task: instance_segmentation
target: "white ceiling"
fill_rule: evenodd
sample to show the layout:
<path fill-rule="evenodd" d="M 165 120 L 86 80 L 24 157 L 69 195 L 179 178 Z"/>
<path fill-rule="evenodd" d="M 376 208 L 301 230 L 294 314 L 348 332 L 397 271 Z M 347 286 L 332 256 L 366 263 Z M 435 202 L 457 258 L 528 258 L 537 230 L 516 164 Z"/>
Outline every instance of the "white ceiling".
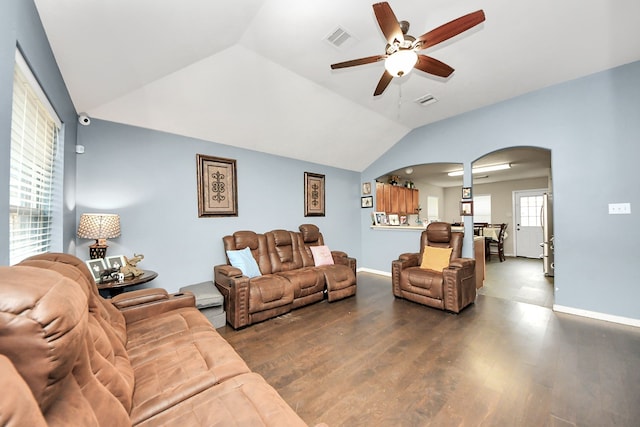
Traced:
<path fill-rule="evenodd" d="M 101 119 L 149 128 L 360 172 L 414 128 L 531 91 L 640 59 L 640 0 L 455 0 L 389 1 L 398 19 L 410 21 L 409 34 L 418 36 L 464 14 L 483 8 L 486 22 L 446 42 L 422 52 L 447 63 L 457 70 L 446 80 L 417 71 L 393 81 L 382 96 L 373 98 L 373 91 L 384 70 L 382 62 L 332 71 L 329 64 L 384 53 L 385 41 L 373 13 L 371 0 L 333 0 L 311 1 L 289 0 L 35 0 L 46 32 L 77 111 Z M 354 37 L 339 49 L 323 40 L 340 25 Z M 439 101 L 426 107 L 412 101 L 429 92 Z"/>

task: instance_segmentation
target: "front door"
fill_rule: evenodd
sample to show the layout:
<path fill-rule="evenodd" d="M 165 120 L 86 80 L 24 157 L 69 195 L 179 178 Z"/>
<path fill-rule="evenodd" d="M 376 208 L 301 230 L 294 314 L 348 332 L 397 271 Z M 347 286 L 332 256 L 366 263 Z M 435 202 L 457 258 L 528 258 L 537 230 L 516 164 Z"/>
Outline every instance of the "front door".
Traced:
<path fill-rule="evenodd" d="M 547 190 L 542 189 L 538 190 L 514 191 L 514 195 L 515 241 L 515 248 L 516 256 L 531 258 L 541 258 L 542 252 L 542 248 L 540 244 L 543 242 L 542 219 L 543 195 Z"/>

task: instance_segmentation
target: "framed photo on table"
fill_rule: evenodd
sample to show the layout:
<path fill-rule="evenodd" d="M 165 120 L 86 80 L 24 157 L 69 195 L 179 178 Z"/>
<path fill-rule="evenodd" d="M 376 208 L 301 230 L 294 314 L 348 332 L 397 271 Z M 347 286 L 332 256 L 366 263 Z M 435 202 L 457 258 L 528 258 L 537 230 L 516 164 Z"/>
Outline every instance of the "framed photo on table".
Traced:
<path fill-rule="evenodd" d="M 399 214 L 389 214 L 388 217 L 389 225 L 395 226 L 399 226 L 400 224 Z"/>
<path fill-rule="evenodd" d="M 85 261 L 93 277 L 95 282 L 99 282 L 102 272 L 106 270 L 107 266 L 103 258 L 99 258 L 97 259 L 93 259 Z"/>
<path fill-rule="evenodd" d="M 117 255 L 115 256 L 110 256 L 105 258 L 106 267 L 109 268 L 115 268 L 119 270 L 121 268 L 126 265 L 125 259 L 123 255 Z"/>

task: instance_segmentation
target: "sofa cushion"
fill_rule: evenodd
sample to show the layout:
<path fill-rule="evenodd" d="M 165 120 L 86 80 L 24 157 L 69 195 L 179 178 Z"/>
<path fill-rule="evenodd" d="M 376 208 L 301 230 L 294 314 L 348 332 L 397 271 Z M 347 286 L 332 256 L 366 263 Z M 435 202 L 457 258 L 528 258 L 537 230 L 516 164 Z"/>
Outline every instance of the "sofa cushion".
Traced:
<path fill-rule="evenodd" d="M 292 283 L 284 277 L 273 275 L 267 275 L 251 279 L 249 283 L 249 313 L 254 313 L 286 305 L 292 304 L 294 296 L 293 287 Z"/>
<path fill-rule="evenodd" d="M 252 278 L 261 276 L 261 273 L 256 262 L 251 253 L 249 246 L 241 250 L 227 250 L 226 253 L 232 266 L 238 268 L 242 271 L 245 276 Z"/>
<path fill-rule="evenodd" d="M 312 253 L 315 265 L 317 266 L 330 265 L 334 264 L 333 258 L 330 249 L 326 246 L 311 246 L 310 249 Z"/>
<path fill-rule="evenodd" d="M 432 270 L 440 272 L 449 265 L 452 251 L 452 248 L 441 248 L 429 246 L 425 246 L 423 253 L 423 256 L 420 268 Z"/>
<path fill-rule="evenodd" d="M 279 426 L 302 427 L 306 425 L 294 411 L 260 375 L 255 373 L 249 373 L 239 375 L 216 386 L 208 389 L 140 423 L 137 427 L 168 426 L 261 426 L 270 425 Z"/>
<path fill-rule="evenodd" d="M 303 267 L 302 253 L 300 249 L 301 242 L 299 234 L 293 233 L 286 230 L 273 230 L 265 234 L 267 245 L 272 267 L 272 272 L 277 272 L 295 270 Z"/>

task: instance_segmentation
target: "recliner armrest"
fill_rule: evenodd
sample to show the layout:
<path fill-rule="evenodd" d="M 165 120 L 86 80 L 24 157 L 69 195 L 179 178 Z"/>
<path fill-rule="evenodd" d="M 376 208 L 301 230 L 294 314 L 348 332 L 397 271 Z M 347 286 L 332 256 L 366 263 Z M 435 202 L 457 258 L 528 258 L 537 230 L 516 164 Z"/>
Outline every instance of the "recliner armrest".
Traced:
<path fill-rule="evenodd" d="M 419 253 L 404 253 L 399 255 L 398 260 L 403 261 L 410 260 L 410 259 L 414 261 L 416 266 L 420 263 L 418 262 L 419 258 Z"/>
<path fill-rule="evenodd" d="M 124 293 L 114 296 L 111 300 L 113 305 L 120 309 L 142 304 L 155 301 L 167 300 L 169 296 L 166 290 L 161 288 L 148 288 Z"/>
<path fill-rule="evenodd" d="M 245 277 L 240 269 L 237 268 L 230 265 L 224 264 L 226 265 L 220 265 L 214 266 L 214 282 L 223 285 L 229 286 L 233 286 L 234 282 L 238 279 Z"/>
<path fill-rule="evenodd" d="M 331 251 L 334 264 L 338 264 L 347 266 L 353 270 L 354 274 L 356 274 L 356 259 L 348 256 L 345 252 L 339 251 Z"/>
<path fill-rule="evenodd" d="M 334 259 L 339 258 L 347 258 L 348 256 L 346 252 L 341 251 L 337 251 L 333 250 L 335 251 L 331 251 L 331 253 Z"/>
<path fill-rule="evenodd" d="M 156 288 L 152 288 L 120 294 L 110 300 L 120 311 L 124 316 L 127 324 L 146 319 L 177 309 L 184 308 L 195 307 L 195 296 L 190 292 L 168 294 L 165 289 Z M 127 294 L 134 294 L 130 296 Z"/>
<path fill-rule="evenodd" d="M 214 272 L 218 272 L 223 275 L 225 276 L 232 277 L 236 277 L 241 276 L 243 275 L 242 271 L 238 268 L 226 264 L 224 265 L 219 265 L 214 267 Z"/>
<path fill-rule="evenodd" d="M 449 265 L 450 269 L 451 267 L 456 268 L 466 268 L 468 267 L 475 268 L 475 259 L 469 258 L 454 258 L 456 259 L 451 260 Z"/>

